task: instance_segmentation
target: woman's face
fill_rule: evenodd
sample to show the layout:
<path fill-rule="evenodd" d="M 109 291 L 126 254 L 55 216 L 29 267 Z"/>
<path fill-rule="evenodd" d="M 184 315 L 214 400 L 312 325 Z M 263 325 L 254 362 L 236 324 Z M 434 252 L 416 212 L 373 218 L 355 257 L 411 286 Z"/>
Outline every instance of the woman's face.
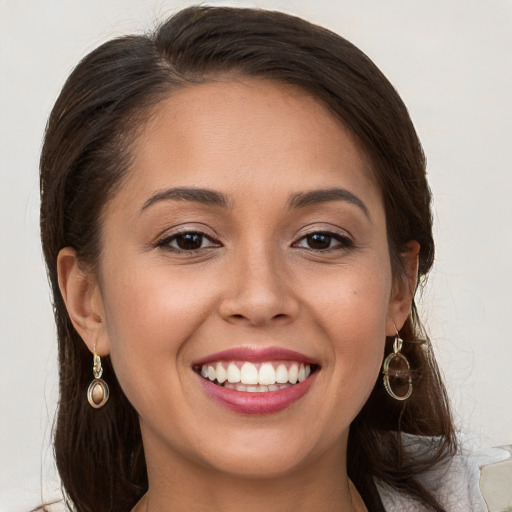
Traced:
<path fill-rule="evenodd" d="M 318 101 L 297 89 L 263 81 L 235 80 L 192 86 L 176 92 L 160 103 L 133 150 L 133 168 L 105 211 L 102 227 L 102 251 L 97 284 L 90 305 L 97 314 L 97 349 L 100 354 L 110 353 L 117 377 L 139 415 L 149 470 L 156 465 L 183 464 L 240 475 L 281 475 L 334 458 L 343 464 L 349 426 L 367 399 L 379 375 L 386 335 L 394 335 L 393 321 L 401 327 L 408 310 L 401 287 L 393 286 L 382 197 L 372 178 L 371 165 L 348 130 Z"/>

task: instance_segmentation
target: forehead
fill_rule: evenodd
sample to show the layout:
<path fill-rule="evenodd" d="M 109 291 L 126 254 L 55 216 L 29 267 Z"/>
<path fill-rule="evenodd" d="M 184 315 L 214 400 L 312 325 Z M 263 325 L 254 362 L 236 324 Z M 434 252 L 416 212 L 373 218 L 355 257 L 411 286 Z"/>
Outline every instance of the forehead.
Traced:
<path fill-rule="evenodd" d="M 171 186 L 192 186 L 221 189 L 227 194 L 264 189 L 267 194 L 271 188 L 292 193 L 298 190 L 342 186 L 364 189 L 377 200 L 379 195 L 372 177 L 371 163 L 353 134 L 321 101 L 299 88 L 268 81 L 251 79 L 235 79 L 231 77 L 175 90 L 155 106 L 150 119 L 140 132 L 132 151 L 132 165 L 124 187 L 133 194 L 149 193 Z"/>

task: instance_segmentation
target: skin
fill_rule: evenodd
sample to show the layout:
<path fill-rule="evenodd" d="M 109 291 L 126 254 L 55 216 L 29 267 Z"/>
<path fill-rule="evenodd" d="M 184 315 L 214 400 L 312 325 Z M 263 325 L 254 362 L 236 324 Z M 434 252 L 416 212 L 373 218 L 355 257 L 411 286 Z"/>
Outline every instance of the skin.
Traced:
<path fill-rule="evenodd" d="M 380 373 L 386 335 L 393 336 L 409 314 L 415 279 L 394 279 L 389 258 L 383 200 L 372 178 L 371 164 L 348 130 L 320 102 L 299 90 L 269 82 L 229 78 L 187 88 L 160 102 L 133 150 L 133 167 L 116 195 L 105 208 L 102 229 L 102 252 L 97 273 L 87 273 L 70 247 L 59 253 L 59 283 L 72 321 L 91 351 L 111 356 L 118 380 L 139 414 L 149 477 L 149 492 L 136 510 L 161 511 L 188 510 L 304 511 L 365 510 L 355 490 L 350 488 L 346 472 L 346 449 L 350 423 L 364 405 Z M 194 361 L 213 353 L 236 347 L 272 347 L 290 348 L 319 362 L 321 368 L 307 394 L 282 412 L 264 415 L 244 415 L 222 408 L 204 392 L 192 367 Z M 172 187 L 205 188 L 224 195 L 225 207 L 182 199 L 159 199 L 154 196 Z M 348 191 L 361 201 L 331 200 L 296 208 L 288 204 L 292 195 L 337 187 Z M 198 250 L 177 252 L 176 231 L 205 233 Z M 416 275 L 418 244 L 413 242 L 402 256 L 411 277 Z M 311 247 L 310 232 L 335 233 L 320 249 Z"/>

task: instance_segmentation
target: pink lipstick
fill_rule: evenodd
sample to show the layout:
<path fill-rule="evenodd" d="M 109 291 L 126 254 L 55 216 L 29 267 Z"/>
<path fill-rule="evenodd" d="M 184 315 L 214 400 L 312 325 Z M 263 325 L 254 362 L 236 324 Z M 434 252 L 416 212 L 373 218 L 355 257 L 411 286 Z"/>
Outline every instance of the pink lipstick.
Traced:
<path fill-rule="evenodd" d="M 300 353 L 280 348 L 255 349 L 247 347 L 242 347 L 212 354 L 195 362 L 193 366 L 203 388 L 210 398 L 230 410 L 243 414 L 269 414 L 283 410 L 302 398 L 314 383 L 319 366 L 315 361 Z"/>

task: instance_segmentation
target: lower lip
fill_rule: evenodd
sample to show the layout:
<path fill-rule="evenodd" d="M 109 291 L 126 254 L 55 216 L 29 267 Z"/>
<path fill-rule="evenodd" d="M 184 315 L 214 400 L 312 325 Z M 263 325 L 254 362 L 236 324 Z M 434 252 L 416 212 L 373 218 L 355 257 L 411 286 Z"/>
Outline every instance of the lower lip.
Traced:
<path fill-rule="evenodd" d="M 262 392 L 246 392 L 238 391 L 214 384 L 210 381 L 198 376 L 203 387 L 208 395 L 215 401 L 222 406 L 236 413 L 243 414 L 259 415 L 276 413 L 287 408 L 304 396 L 308 392 L 316 377 L 316 373 L 312 373 L 307 379 L 299 383 L 284 389 L 276 391 Z"/>

